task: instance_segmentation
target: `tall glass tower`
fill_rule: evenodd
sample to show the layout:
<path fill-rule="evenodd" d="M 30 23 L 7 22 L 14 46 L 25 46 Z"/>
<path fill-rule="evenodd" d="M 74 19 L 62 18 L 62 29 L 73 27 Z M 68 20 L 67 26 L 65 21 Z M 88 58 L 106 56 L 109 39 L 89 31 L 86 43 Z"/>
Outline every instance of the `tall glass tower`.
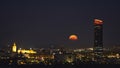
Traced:
<path fill-rule="evenodd" d="M 94 48 L 93 46 L 94 52 L 94 57 L 96 61 L 100 60 L 102 58 L 103 54 L 103 21 L 98 19 L 94 19 Z"/>

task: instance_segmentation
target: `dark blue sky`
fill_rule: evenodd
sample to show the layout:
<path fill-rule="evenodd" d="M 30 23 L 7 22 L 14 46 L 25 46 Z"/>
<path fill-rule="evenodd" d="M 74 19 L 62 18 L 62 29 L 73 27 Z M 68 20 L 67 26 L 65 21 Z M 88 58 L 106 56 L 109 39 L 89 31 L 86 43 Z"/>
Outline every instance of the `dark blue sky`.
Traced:
<path fill-rule="evenodd" d="M 14 41 L 16 42 L 19 47 L 49 47 L 52 45 L 56 46 L 55 47 L 59 46 L 72 47 L 76 48 L 77 47 L 92 47 L 94 38 L 93 36 L 94 34 L 93 28 L 94 30 L 93 24 L 93 20 L 96 18 L 104 20 L 104 34 L 103 32 L 104 40 L 103 38 L 104 46 L 107 47 L 120 44 L 120 26 L 119 28 L 120 22 L 120 1 L 118 0 L 81 0 L 77 1 L 73 0 L 63 1 L 61 0 L 52 1 L 52 0 L 47 1 L 37 0 L 39 1 L 31 0 L 1 0 L 0 3 L 0 43 L 1 47 L 4 46 L 6 46 L 10 44 Z M 78 35 L 79 39 L 79 40 L 76 41 L 72 41 L 68 39 L 68 36 L 72 34 L 74 34 Z"/>

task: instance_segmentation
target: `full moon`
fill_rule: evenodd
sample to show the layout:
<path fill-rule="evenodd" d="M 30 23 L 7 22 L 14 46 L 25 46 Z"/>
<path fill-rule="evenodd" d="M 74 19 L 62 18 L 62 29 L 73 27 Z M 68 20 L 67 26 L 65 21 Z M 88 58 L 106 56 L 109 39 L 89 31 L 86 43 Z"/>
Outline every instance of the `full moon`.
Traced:
<path fill-rule="evenodd" d="M 70 35 L 69 38 L 71 40 L 78 40 L 78 36 L 76 35 Z"/>

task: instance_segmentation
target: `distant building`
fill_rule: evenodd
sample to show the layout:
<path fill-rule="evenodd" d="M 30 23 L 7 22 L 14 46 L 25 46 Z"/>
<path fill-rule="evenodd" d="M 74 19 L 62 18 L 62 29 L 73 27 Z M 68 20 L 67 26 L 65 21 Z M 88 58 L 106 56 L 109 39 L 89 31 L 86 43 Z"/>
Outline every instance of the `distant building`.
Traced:
<path fill-rule="evenodd" d="M 98 19 L 95 19 L 94 22 L 94 47 L 93 48 L 94 52 L 94 56 L 95 60 L 98 60 L 102 58 L 103 52 L 103 21 Z"/>
<path fill-rule="evenodd" d="M 30 54 L 36 54 L 37 52 L 31 49 L 26 50 L 28 49 L 18 49 L 18 54 L 22 53 L 25 54 L 25 53 Z"/>
<path fill-rule="evenodd" d="M 17 47 L 15 42 L 12 47 L 12 52 L 17 52 Z"/>

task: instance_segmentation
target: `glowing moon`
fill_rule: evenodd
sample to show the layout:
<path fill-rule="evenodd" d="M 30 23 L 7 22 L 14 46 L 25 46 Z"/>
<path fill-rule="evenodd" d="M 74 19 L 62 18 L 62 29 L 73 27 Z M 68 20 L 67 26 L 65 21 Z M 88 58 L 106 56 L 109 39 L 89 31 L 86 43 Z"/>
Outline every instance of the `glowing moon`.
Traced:
<path fill-rule="evenodd" d="M 76 35 L 70 35 L 69 38 L 71 40 L 78 40 L 78 36 Z"/>

